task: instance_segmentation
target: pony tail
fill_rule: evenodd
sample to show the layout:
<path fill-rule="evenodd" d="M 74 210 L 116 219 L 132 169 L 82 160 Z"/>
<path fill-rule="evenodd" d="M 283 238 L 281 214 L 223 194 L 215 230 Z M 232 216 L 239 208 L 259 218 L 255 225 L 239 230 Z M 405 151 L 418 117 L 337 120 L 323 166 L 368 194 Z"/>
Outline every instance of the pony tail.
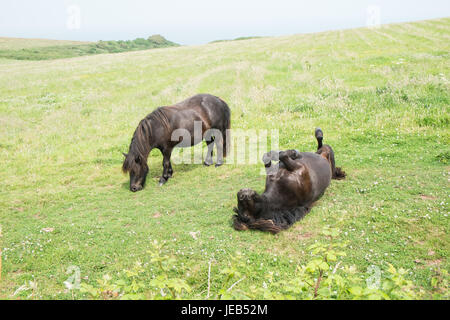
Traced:
<path fill-rule="evenodd" d="M 345 170 L 344 172 L 340 167 L 336 167 L 333 174 L 333 179 L 335 179 L 340 180 L 345 178 L 346 176 Z"/>
<path fill-rule="evenodd" d="M 230 145 L 231 137 L 229 136 L 230 132 L 231 122 L 230 117 L 231 119 L 231 112 L 229 106 L 222 100 L 220 100 L 224 103 L 225 107 L 224 109 L 225 117 L 224 126 L 222 134 L 223 136 L 223 157 L 227 157 L 228 153 L 230 149 Z"/>

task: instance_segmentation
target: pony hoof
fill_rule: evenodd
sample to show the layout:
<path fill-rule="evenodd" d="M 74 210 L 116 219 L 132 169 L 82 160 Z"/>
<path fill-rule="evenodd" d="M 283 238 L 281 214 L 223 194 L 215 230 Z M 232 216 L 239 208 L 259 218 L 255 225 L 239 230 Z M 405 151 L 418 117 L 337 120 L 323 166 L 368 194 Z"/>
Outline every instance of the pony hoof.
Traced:
<path fill-rule="evenodd" d="M 162 178 L 159 180 L 159 186 L 163 186 L 167 181 L 166 179 Z"/>
<path fill-rule="evenodd" d="M 267 165 L 271 164 L 272 159 L 271 158 L 269 154 L 267 152 L 265 155 L 264 153 L 262 160 L 265 166 L 269 166 Z"/>
<path fill-rule="evenodd" d="M 208 166 L 212 165 L 212 161 L 211 163 L 209 163 L 205 161 L 204 160 L 204 164 L 203 162 L 204 166 Z"/>
<path fill-rule="evenodd" d="M 216 167 L 222 166 L 224 164 L 222 163 L 216 163 L 215 166 Z"/>
<path fill-rule="evenodd" d="M 280 151 L 279 154 L 279 159 L 281 160 L 287 158 L 288 156 L 287 152 L 283 151 Z"/>
<path fill-rule="evenodd" d="M 301 155 L 299 151 L 295 149 L 293 149 L 291 155 L 291 159 L 296 160 L 296 159 L 300 159 L 301 157 Z"/>

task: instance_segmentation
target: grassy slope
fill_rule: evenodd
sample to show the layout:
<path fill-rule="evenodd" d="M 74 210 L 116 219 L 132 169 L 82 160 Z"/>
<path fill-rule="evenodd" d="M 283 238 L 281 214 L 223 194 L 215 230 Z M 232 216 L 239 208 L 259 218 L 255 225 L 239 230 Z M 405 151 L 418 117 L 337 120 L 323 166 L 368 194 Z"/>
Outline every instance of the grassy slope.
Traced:
<path fill-rule="evenodd" d="M 387 262 L 410 270 L 410 279 L 430 291 L 430 277 L 437 267 L 449 269 L 448 183 L 449 179 L 449 40 L 450 22 L 449 18 L 437 20 L 386 26 L 376 30 L 361 29 L 163 49 L 51 61 L 7 63 L 0 66 L 0 214 L 3 233 L 3 269 L 0 297 L 8 297 L 26 280 L 37 280 L 37 297 L 71 297 L 64 290 L 67 266 L 77 265 L 88 282 L 131 266 L 136 260 L 147 261 L 150 240 L 168 241 L 167 247 L 189 270 L 194 298 L 205 298 L 208 263 L 212 257 L 212 289 L 221 287 L 218 271 L 228 263 L 230 254 L 240 250 L 248 260 L 251 272 L 238 286 L 261 285 L 269 271 L 277 278 L 289 278 L 295 266 L 308 258 L 307 246 L 322 237 L 320 231 L 324 225 L 341 226 L 341 238 L 351 241 L 345 260 L 363 272 L 372 264 L 384 269 Z M 209 167 L 198 165 L 174 165 L 175 175 L 163 188 L 156 187 L 163 157 L 157 152 L 151 152 L 148 186 L 135 195 L 128 191 L 128 179 L 121 174 L 122 151 L 126 151 L 133 132 L 140 119 L 156 107 L 176 102 L 198 92 L 209 92 L 224 98 L 232 108 L 232 128 L 280 128 L 280 147 L 314 151 L 313 128 L 319 125 L 324 130 L 326 142 L 334 147 L 338 163 L 348 172 L 348 180 L 334 182 L 308 216 L 289 230 L 276 236 L 257 232 L 236 232 L 229 226 L 236 193 L 243 186 L 263 191 L 264 179 L 259 173 L 262 165 Z M 41 232 L 45 227 L 54 228 L 52 233 Z M 188 233 L 199 231 L 197 241 Z"/>

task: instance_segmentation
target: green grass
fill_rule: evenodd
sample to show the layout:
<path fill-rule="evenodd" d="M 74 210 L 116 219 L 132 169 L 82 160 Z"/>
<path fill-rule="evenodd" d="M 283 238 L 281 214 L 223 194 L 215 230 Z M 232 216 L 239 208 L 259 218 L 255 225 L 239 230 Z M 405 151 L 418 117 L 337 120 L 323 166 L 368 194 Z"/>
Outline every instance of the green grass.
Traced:
<path fill-rule="evenodd" d="M 159 35 L 153 35 L 147 39 L 139 38 L 133 40 L 121 41 L 104 41 L 81 43 L 73 43 L 62 41 L 48 42 L 52 44 L 45 46 L 38 41 L 31 41 L 31 43 L 36 43 L 37 47 L 24 46 L 21 41 L 5 41 L 2 43 L 0 38 L 0 58 L 19 60 L 47 60 L 69 58 L 88 55 L 110 53 L 115 53 L 150 49 L 155 48 L 161 48 L 174 46 L 178 46 L 177 44 L 167 40 L 163 37 Z M 5 48 L 1 50 L 3 43 Z M 20 45 L 23 48 L 17 49 Z"/>
<path fill-rule="evenodd" d="M 83 282 L 94 284 L 98 278 L 132 267 L 137 260 L 148 263 L 152 240 L 166 241 L 166 251 L 176 256 L 178 264 L 184 266 L 177 276 L 188 280 L 194 290 L 185 297 L 203 299 L 206 295 L 208 264 L 211 260 L 211 289 L 216 290 L 224 285 L 218 272 L 226 266 L 236 251 L 241 252 L 248 264 L 247 277 L 235 287 L 245 290 L 252 286 L 260 287 L 272 271 L 274 279 L 291 279 L 296 265 L 309 260 L 308 245 L 324 239 L 321 230 L 327 225 L 340 228 L 340 239 L 350 241 L 343 263 L 355 265 L 363 276 L 371 264 L 386 270 L 388 263 L 408 270 L 408 277 L 430 297 L 432 292 L 431 277 L 439 270 L 449 270 L 449 111 L 449 44 L 450 18 L 384 26 L 377 30 L 360 29 L 216 43 L 201 46 L 179 47 L 47 61 L 22 61 L 0 60 L 0 213 L 2 232 L 2 273 L 0 297 L 9 299 L 18 287 L 33 278 L 37 284 L 34 298 L 72 298 L 62 283 L 68 278 L 67 268 L 72 265 L 80 267 Z M 333 181 L 323 197 L 306 217 L 290 229 L 275 236 L 259 232 L 237 232 L 232 229 L 231 220 L 238 190 L 246 186 L 262 192 L 265 181 L 260 172 L 262 165 L 227 165 L 217 168 L 198 165 L 174 165 L 175 176 L 161 188 L 156 185 L 162 170 L 162 157 L 156 150 L 151 153 L 147 188 L 135 194 L 128 191 L 128 177 L 121 174 L 122 152 L 126 152 L 135 127 L 142 118 L 158 106 L 172 104 L 199 92 L 213 93 L 227 101 L 232 111 L 232 129 L 280 129 L 280 147 L 311 151 L 316 147 L 312 132 L 317 125 L 323 129 L 326 142 L 334 147 L 337 162 L 349 175 L 345 181 Z M 75 298 L 84 298 L 82 294 L 75 290 Z M 189 232 L 199 232 L 195 240 Z M 54 228 L 51 233 L 42 228 Z"/>

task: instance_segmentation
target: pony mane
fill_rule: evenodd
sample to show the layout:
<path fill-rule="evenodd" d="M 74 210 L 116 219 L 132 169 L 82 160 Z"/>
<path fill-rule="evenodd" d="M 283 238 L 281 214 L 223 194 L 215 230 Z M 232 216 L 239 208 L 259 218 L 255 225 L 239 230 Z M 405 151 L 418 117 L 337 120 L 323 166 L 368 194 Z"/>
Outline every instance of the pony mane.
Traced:
<path fill-rule="evenodd" d="M 138 171 L 142 165 L 147 165 L 147 161 L 148 155 L 151 149 L 152 127 L 155 123 L 160 123 L 168 132 L 170 129 L 169 121 L 162 109 L 162 107 L 159 107 L 140 121 L 133 135 L 130 145 L 128 154 L 125 155 L 125 159 L 122 166 L 122 170 L 125 174 L 130 171 Z M 140 160 L 140 164 L 134 161 L 139 158 Z"/>
<path fill-rule="evenodd" d="M 131 141 L 128 154 L 126 154 L 122 167 L 122 172 L 126 173 L 130 171 L 136 171 L 140 169 L 140 164 L 135 161 L 139 158 L 141 162 L 146 164 L 148 155 L 150 151 L 150 144 L 151 132 L 152 134 L 150 119 L 147 117 L 141 120 L 134 133 Z"/>
<path fill-rule="evenodd" d="M 264 218 L 255 219 L 255 218 L 246 216 L 236 208 L 233 209 L 237 214 L 233 216 L 233 225 L 234 229 L 239 231 L 242 230 L 253 229 L 270 232 L 274 234 L 278 233 L 283 230 L 287 229 L 297 221 L 303 218 L 310 210 L 309 207 L 297 207 L 286 209 L 272 209 L 266 208 L 268 212 L 264 214 Z"/>
<path fill-rule="evenodd" d="M 146 118 L 150 120 L 154 120 L 159 123 L 162 124 L 165 129 L 170 132 L 170 126 L 169 121 L 166 115 L 163 111 L 163 107 L 159 107 L 156 109 L 146 117 Z"/>

